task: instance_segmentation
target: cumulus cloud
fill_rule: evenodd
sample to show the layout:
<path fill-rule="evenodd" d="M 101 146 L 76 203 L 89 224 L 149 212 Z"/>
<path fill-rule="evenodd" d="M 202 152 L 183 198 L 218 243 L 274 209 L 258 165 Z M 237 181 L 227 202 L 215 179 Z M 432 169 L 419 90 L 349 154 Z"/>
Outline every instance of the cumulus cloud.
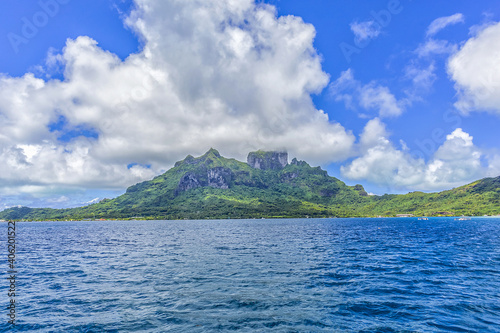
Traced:
<path fill-rule="evenodd" d="M 464 22 L 464 15 L 460 13 L 456 13 L 456 14 L 450 16 L 442 17 L 435 19 L 429 26 L 427 30 L 426 35 L 429 37 L 433 36 L 448 26 Z"/>
<path fill-rule="evenodd" d="M 353 160 L 350 164 L 341 167 L 341 172 L 344 177 L 353 180 L 367 180 L 375 184 L 392 188 L 401 189 L 405 189 L 417 184 L 422 177 L 422 172 L 424 161 L 420 159 L 413 159 L 408 152 L 396 148 L 389 139 L 389 135 L 384 124 L 377 118 L 369 121 L 360 137 L 360 150 L 361 156 Z"/>
<path fill-rule="evenodd" d="M 336 100 L 344 102 L 347 108 L 352 109 L 359 107 L 365 110 L 377 112 L 380 117 L 396 117 L 403 113 L 406 101 L 398 101 L 394 95 L 390 91 L 388 87 L 380 85 L 373 81 L 368 84 L 364 85 L 359 81 L 355 79 L 352 70 L 348 69 L 347 71 L 342 72 L 339 78 L 330 84 L 330 93 L 334 96 Z"/>
<path fill-rule="evenodd" d="M 445 141 L 428 161 L 413 156 L 404 143 L 401 144 L 401 148 L 396 147 L 390 140 L 384 124 L 377 117 L 367 123 L 358 143 L 360 152 L 360 156 L 341 168 L 342 176 L 352 180 L 367 180 L 377 185 L 386 187 L 390 190 L 442 190 L 462 185 L 486 176 L 497 176 L 500 172 L 500 165 L 498 165 L 498 155 L 488 155 L 473 144 L 473 137 L 459 128 L 447 136 Z M 486 164 L 481 163 L 482 158 L 486 160 Z"/>
<path fill-rule="evenodd" d="M 472 111 L 485 111 L 500 114 L 500 23 L 488 26 L 476 35 L 468 40 L 455 54 L 451 56 L 448 62 L 448 72 L 451 78 L 455 83 L 455 88 L 458 93 L 458 100 L 454 105 L 460 110 L 465 113 Z"/>
<path fill-rule="evenodd" d="M 277 17 L 274 6 L 256 3 L 252 0 L 217 0 L 179 1 L 135 0 L 136 8 L 126 19 L 126 24 L 139 35 L 143 43 L 143 49 L 124 60 L 101 48 L 95 40 L 84 36 L 69 40 L 60 54 L 50 53 L 47 66 L 62 66 L 64 80 L 42 80 L 29 73 L 21 77 L 0 76 L 0 162 L 3 166 L 0 178 L 0 187 L 20 190 L 30 185 L 42 189 L 51 186 L 82 188 L 118 189 L 152 177 L 188 154 L 201 154 L 211 147 L 217 148 L 226 155 L 242 159 L 250 149 L 288 149 L 290 154 L 317 163 L 340 161 L 349 156 L 355 139 L 353 135 L 314 106 L 311 95 L 320 92 L 328 83 L 330 77 L 321 69 L 321 59 L 314 48 L 315 28 L 294 16 Z M 372 101 L 367 105 L 376 105 L 382 101 Z"/>
<path fill-rule="evenodd" d="M 379 115 L 382 117 L 399 116 L 403 111 L 398 102 L 394 96 L 387 87 L 381 86 L 374 84 L 370 84 L 362 87 L 360 94 L 360 105 L 367 109 L 374 109 L 379 110 Z"/>

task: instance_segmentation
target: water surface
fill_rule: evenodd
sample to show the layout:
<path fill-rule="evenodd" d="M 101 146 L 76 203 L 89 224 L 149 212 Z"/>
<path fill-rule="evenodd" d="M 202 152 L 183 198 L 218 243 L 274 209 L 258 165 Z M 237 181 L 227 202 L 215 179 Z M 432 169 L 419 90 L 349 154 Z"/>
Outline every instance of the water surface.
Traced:
<path fill-rule="evenodd" d="M 17 331 L 44 332 L 330 332 L 454 332 L 500 331 L 500 218 L 474 218 L 469 221 L 457 221 L 447 218 L 432 218 L 428 221 L 419 221 L 415 218 L 394 219 L 297 219 L 269 220 L 56 222 L 18 223 L 17 250 L 18 270 Z M 0 285 L 2 308 L 7 306 L 7 282 Z M 3 310 L 0 330 L 7 331 L 7 311 Z M 7 266 L 5 253 L 2 271 L 6 276 Z M 5 223 L 2 239 L 6 240 L 7 228 Z"/>

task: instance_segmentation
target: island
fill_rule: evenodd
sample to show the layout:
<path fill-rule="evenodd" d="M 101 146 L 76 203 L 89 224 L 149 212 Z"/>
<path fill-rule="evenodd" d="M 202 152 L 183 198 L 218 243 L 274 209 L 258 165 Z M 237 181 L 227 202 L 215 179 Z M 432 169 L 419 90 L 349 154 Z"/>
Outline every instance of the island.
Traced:
<path fill-rule="evenodd" d="M 104 199 L 99 202 L 83 207 L 64 209 L 13 207 L 0 212 L 0 220 L 68 220 L 131 219 L 219 219 L 268 218 L 343 217 L 451 216 L 473 215 L 478 216 L 500 214 L 500 177 L 483 179 L 461 187 L 437 193 L 414 192 L 402 195 L 387 194 L 380 196 L 368 194 L 362 185 L 349 186 L 339 179 L 329 176 L 326 171 L 294 158 L 289 163 L 287 151 L 258 151 L 248 153 L 247 163 L 221 156 L 217 150 L 211 149 L 197 159 L 190 155 L 175 164 L 173 168 L 149 181 L 139 183 L 128 188 L 124 194 L 114 199 Z"/>

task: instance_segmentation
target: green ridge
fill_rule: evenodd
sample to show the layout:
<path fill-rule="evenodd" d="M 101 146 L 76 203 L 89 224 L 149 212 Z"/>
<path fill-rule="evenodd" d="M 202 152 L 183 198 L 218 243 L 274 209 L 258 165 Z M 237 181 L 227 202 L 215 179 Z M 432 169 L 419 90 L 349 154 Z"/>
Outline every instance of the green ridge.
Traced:
<path fill-rule="evenodd" d="M 129 219 L 134 218 L 161 219 L 211 219 L 234 218 L 315 217 L 339 217 L 394 216 L 398 214 L 412 214 L 419 216 L 500 215 L 500 177 L 483 179 L 452 190 L 435 193 L 414 192 L 404 195 L 369 196 L 361 185 L 348 186 L 337 178 L 328 176 L 327 172 L 318 167 L 312 167 L 305 162 L 293 159 L 291 163 L 279 169 L 272 162 L 273 169 L 262 170 L 253 168 L 246 163 L 222 157 L 217 150 L 212 149 L 198 158 L 189 155 L 165 173 L 150 180 L 129 187 L 126 193 L 114 199 L 105 199 L 98 203 L 83 207 L 67 209 L 28 208 L 24 207 L 7 209 L 0 213 L 0 219 L 33 220 Z M 253 154 L 270 161 L 274 153 L 260 151 Z"/>

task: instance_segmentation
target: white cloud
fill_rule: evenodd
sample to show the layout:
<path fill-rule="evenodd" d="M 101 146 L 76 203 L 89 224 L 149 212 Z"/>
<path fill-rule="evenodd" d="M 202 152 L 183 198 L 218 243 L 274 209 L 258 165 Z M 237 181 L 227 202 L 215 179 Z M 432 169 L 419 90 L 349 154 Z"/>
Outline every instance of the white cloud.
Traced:
<path fill-rule="evenodd" d="M 350 26 L 351 30 L 354 34 L 357 41 L 360 42 L 378 37 L 381 32 L 381 25 L 372 20 L 370 21 L 358 22 L 356 21 L 351 23 Z"/>
<path fill-rule="evenodd" d="M 429 26 L 426 34 L 428 37 L 433 36 L 446 27 L 450 25 L 453 25 L 458 23 L 462 23 L 464 22 L 464 18 L 463 14 L 459 13 L 450 16 L 442 17 L 435 19 Z"/>
<path fill-rule="evenodd" d="M 426 38 L 413 52 L 417 56 L 405 67 L 405 78 L 411 80 L 413 85 L 405 90 L 409 102 L 420 101 L 423 99 L 423 95 L 429 92 L 437 78 L 436 71 L 436 59 L 440 56 L 443 58 L 455 53 L 458 48 L 457 44 L 444 40 L 434 38 L 434 35 L 449 25 L 456 24 L 464 21 L 464 16 L 460 13 L 449 16 L 438 18 L 431 23 L 427 29 Z"/>
<path fill-rule="evenodd" d="M 454 53 L 457 49 L 456 45 L 445 40 L 441 40 L 429 39 L 423 44 L 419 45 L 415 52 L 417 53 L 419 57 L 429 57 L 435 55 L 445 55 Z"/>
<path fill-rule="evenodd" d="M 315 28 L 295 16 L 277 17 L 274 6 L 257 4 L 252 0 L 218 0 L 178 1 L 136 0 L 136 9 L 126 20 L 127 24 L 139 34 L 144 44 L 143 50 L 122 61 L 115 55 L 100 48 L 95 40 L 85 36 L 68 40 L 61 54 L 50 53 L 47 67 L 64 66 L 64 80 L 42 80 L 29 73 L 22 77 L 0 76 L 0 163 L 2 167 L 0 187 L 25 192 L 26 186 L 49 188 L 55 193 L 58 187 L 117 189 L 151 177 L 167 168 L 187 154 L 200 154 L 212 147 L 217 148 L 225 155 L 244 159 L 248 151 L 256 149 L 288 149 L 290 154 L 317 163 L 340 161 L 350 156 L 355 137 L 313 105 L 311 94 L 320 92 L 328 83 L 330 77 L 321 69 L 321 60 L 313 45 Z M 66 143 L 58 138 L 83 128 L 95 133 L 94 138 L 76 137 Z"/>
<path fill-rule="evenodd" d="M 427 91 L 430 89 L 437 78 L 437 76 L 435 73 L 436 68 L 434 62 L 432 62 L 427 66 L 422 68 L 414 64 L 408 65 L 405 69 L 405 77 L 413 82 L 412 86 L 413 91 Z"/>
<path fill-rule="evenodd" d="M 387 142 L 388 133 L 386 129 L 386 125 L 382 122 L 381 122 L 379 118 L 374 118 L 367 123 L 365 127 L 363 132 L 360 137 L 360 144 L 361 152 L 365 153 L 371 148 L 375 146 L 381 145 L 385 145 Z"/>
<path fill-rule="evenodd" d="M 500 153 L 496 152 L 492 153 L 485 155 L 489 162 L 488 167 L 487 177 L 498 177 L 500 174 Z"/>
<path fill-rule="evenodd" d="M 347 108 L 354 109 L 358 106 L 368 111 L 373 110 L 377 112 L 380 117 L 396 117 L 403 113 L 406 101 L 398 101 L 394 95 L 390 92 L 389 88 L 378 84 L 374 81 L 365 85 L 355 79 L 350 68 L 346 71 L 342 72 L 338 79 L 331 83 L 330 88 L 330 93 L 334 96 L 336 100 L 344 102 Z"/>
<path fill-rule="evenodd" d="M 87 202 L 85 203 L 87 204 L 91 204 L 98 203 L 100 200 L 100 198 L 95 198 Z"/>
<path fill-rule="evenodd" d="M 414 157 L 403 142 L 400 150 L 390 141 L 384 124 L 377 118 L 368 122 L 360 138 L 359 146 L 360 150 L 360 156 L 341 168 L 342 175 L 352 180 L 366 180 L 390 190 L 442 190 L 462 185 L 487 176 L 498 175 L 500 172 L 499 155 L 488 156 L 473 144 L 473 137 L 459 128 L 447 136 L 445 141 L 427 162 L 423 159 Z M 487 164 L 482 166 L 481 159 L 485 159 Z"/>
<path fill-rule="evenodd" d="M 360 88 L 360 82 L 354 79 L 353 73 L 350 68 L 342 73 L 335 81 L 330 84 L 329 88 L 329 92 L 334 96 L 336 101 L 343 101 L 348 109 L 355 109 L 357 102 L 355 98 L 356 93 Z"/>
<path fill-rule="evenodd" d="M 431 183 L 446 183 L 459 185 L 467 181 L 472 181 L 481 178 L 488 173 L 481 165 L 481 156 L 483 155 L 479 148 L 474 145 L 472 136 L 465 132 L 460 127 L 446 137 L 446 141 L 438 149 L 435 153 L 433 161 L 428 166 L 426 172 L 426 180 Z"/>
<path fill-rule="evenodd" d="M 401 189 L 409 187 L 416 183 L 421 179 L 422 167 L 424 164 L 423 160 L 418 160 L 412 159 L 410 155 L 403 151 L 397 150 L 389 140 L 389 135 L 386 131 L 385 126 L 378 118 L 369 121 L 360 137 L 360 148 L 361 156 L 352 161 L 349 165 L 341 167 L 342 175 L 351 180 L 367 180 L 378 185 Z"/>
<path fill-rule="evenodd" d="M 494 21 L 495 16 L 496 16 L 494 12 L 488 11 L 484 11 L 482 14 L 482 20 L 480 23 L 473 25 L 469 27 L 469 34 L 472 38 L 476 36 L 481 32 L 488 27 L 496 24 L 497 22 Z"/>
<path fill-rule="evenodd" d="M 495 23 L 497 24 L 488 26 L 474 37 L 470 38 L 455 54 L 451 56 L 448 62 L 448 72 L 455 84 L 455 88 L 458 93 L 458 100 L 455 105 L 460 110 L 465 113 L 472 111 L 487 111 L 500 114 L 500 23 Z"/>
<path fill-rule="evenodd" d="M 403 111 L 395 97 L 390 91 L 388 87 L 381 86 L 374 84 L 368 84 L 361 89 L 360 96 L 360 105 L 367 109 L 374 109 L 379 110 L 379 116 L 384 117 L 399 116 Z"/>

